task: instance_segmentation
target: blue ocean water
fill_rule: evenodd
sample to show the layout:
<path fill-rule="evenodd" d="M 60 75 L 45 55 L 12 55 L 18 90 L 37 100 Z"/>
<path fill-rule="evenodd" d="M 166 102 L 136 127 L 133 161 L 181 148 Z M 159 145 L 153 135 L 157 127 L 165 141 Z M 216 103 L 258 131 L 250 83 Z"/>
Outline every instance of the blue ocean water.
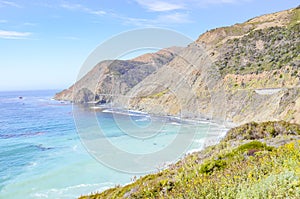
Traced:
<path fill-rule="evenodd" d="M 77 132 L 74 121 L 72 104 L 51 100 L 56 91 L 33 91 L 11 92 L 0 92 L 0 198 L 8 198 L 12 199 L 27 198 L 55 198 L 60 199 L 75 198 L 83 194 L 99 191 L 117 184 L 125 184 L 131 181 L 133 174 L 124 173 L 107 167 L 101 164 L 88 153 L 81 141 Z M 118 113 L 118 125 L 114 122 L 116 111 L 107 110 L 96 112 L 96 117 L 100 122 L 111 142 L 123 150 L 132 153 L 146 153 L 158 151 L 162 148 L 169 144 L 176 135 L 176 126 L 183 125 L 178 122 L 170 121 L 163 133 L 148 141 L 146 136 L 144 142 L 136 141 L 134 137 L 122 133 L 122 129 L 116 127 L 128 125 L 128 117 L 122 116 L 124 113 Z M 201 132 L 213 131 L 219 134 L 225 131 L 223 127 L 206 123 L 202 123 L 195 125 L 189 125 L 189 128 L 197 128 L 201 137 Z M 134 118 L 134 122 L 142 127 L 150 124 L 158 127 L 161 120 L 150 121 L 148 116 L 134 115 L 134 112 L 130 119 Z M 201 140 L 197 138 L 190 149 L 192 150 L 201 147 Z M 83 109 L 88 115 L 91 110 Z"/>

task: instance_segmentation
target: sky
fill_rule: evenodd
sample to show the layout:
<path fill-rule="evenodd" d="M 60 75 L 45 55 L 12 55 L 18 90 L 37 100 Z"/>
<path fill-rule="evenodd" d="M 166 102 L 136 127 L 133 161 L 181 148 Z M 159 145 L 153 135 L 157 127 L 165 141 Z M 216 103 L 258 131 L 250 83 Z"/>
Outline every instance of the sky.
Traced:
<path fill-rule="evenodd" d="M 0 91 L 19 90 L 62 89 L 66 88 L 75 82 L 82 65 L 93 50 L 102 43 L 116 35 L 131 30 L 150 27 L 163 28 L 176 31 L 194 40 L 201 34 L 211 29 L 243 22 L 256 16 L 288 9 L 299 6 L 299 0 L 180 0 L 71 0 L 0 0 Z"/>

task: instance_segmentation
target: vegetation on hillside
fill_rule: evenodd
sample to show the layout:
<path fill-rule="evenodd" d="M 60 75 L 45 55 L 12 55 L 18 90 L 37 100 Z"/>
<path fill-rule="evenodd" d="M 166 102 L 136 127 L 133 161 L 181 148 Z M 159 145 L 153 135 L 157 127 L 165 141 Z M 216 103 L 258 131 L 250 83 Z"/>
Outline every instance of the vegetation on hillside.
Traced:
<path fill-rule="evenodd" d="M 291 124 L 287 122 L 283 121 L 273 122 L 269 121 L 269 122 L 258 123 L 254 122 L 248 123 L 235 128 L 233 128 L 228 132 L 224 141 L 235 140 L 247 140 L 245 139 L 251 140 L 267 138 L 273 138 L 279 135 L 300 135 L 300 125 L 296 124 Z"/>
<path fill-rule="evenodd" d="M 224 53 L 221 58 L 215 63 L 219 69 L 222 75 L 229 74 L 257 74 L 266 71 L 276 70 L 284 68 L 286 66 L 290 66 L 292 69 L 291 74 L 300 78 L 300 62 L 299 64 L 300 57 L 299 53 L 300 49 L 300 24 L 298 23 L 291 27 L 273 27 L 252 31 L 248 34 L 240 38 L 229 40 L 225 43 L 221 49 Z"/>
<path fill-rule="evenodd" d="M 82 196 L 81 199 L 126 198 L 233 198 L 300 198 L 300 142 L 299 137 L 291 141 L 290 132 L 300 135 L 300 125 L 286 123 L 284 122 L 271 122 L 259 124 L 253 123 L 241 126 L 230 131 L 226 137 L 217 145 L 209 147 L 200 152 L 189 155 L 182 160 L 166 169 L 156 174 L 152 174 L 142 177 L 131 184 L 122 187 L 118 186 L 107 190 L 101 193 L 96 193 L 89 196 Z M 278 146 L 276 140 L 282 138 L 289 143 Z M 250 139 L 254 138 L 261 138 L 265 138 L 260 141 Z M 268 146 L 265 142 L 275 146 Z M 269 127 L 275 127 L 269 131 Z M 247 132 L 250 136 L 246 136 Z"/>

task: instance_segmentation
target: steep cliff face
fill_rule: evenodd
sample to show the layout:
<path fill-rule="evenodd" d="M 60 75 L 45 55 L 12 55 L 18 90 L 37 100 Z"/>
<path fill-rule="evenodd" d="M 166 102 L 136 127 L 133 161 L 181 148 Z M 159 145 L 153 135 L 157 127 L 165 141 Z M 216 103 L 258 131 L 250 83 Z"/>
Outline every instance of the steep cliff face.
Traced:
<path fill-rule="evenodd" d="M 98 73 L 92 72 L 77 83 L 83 85 L 94 93 L 97 99 L 108 102 L 108 98 L 100 95 L 111 94 L 109 100 L 117 106 L 144 111 L 161 115 L 175 115 L 189 118 L 202 117 L 237 123 L 244 123 L 250 121 L 285 120 L 300 123 L 300 12 L 299 8 L 288 10 L 255 18 L 241 24 L 237 24 L 233 26 L 215 29 L 203 34 L 194 42 L 166 61 L 154 69 L 147 57 L 147 62 L 142 62 L 138 58 L 129 62 L 134 65 L 134 69 L 138 68 L 143 63 L 143 70 L 135 70 L 114 77 L 114 81 L 110 77 L 113 71 L 119 71 L 126 67 L 123 61 L 116 61 L 109 67 L 100 66 L 93 69 L 98 68 Z M 81 95 L 74 95 L 81 101 L 90 100 L 91 93 L 82 90 Z M 95 93 L 88 84 L 94 76 L 98 78 L 98 86 Z M 70 90 L 62 92 L 67 94 Z M 126 80 L 130 79 L 130 83 Z"/>
<path fill-rule="evenodd" d="M 197 41 L 186 48 L 177 57 L 154 73 L 147 77 L 130 91 L 132 98 L 126 107 L 159 114 L 179 115 L 183 117 L 199 117 L 204 116 L 209 118 L 237 123 L 242 123 L 250 121 L 285 120 L 299 123 L 300 79 L 300 41 L 299 8 L 285 11 L 252 19 L 243 24 L 239 24 L 229 27 L 216 29 L 201 35 Z"/>
<path fill-rule="evenodd" d="M 143 55 L 131 60 L 117 60 L 103 61 L 98 64 L 89 72 L 83 77 L 68 89 L 56 94 L 53 99 L 71 101 L 77 103 L 95 102 L 105 103 L 110 102 L 113 95 L 124 95 L 132 88 L 149 75 L 165 64 L 171 61 L 181 49 L 180 47 L 170 47 L 172 48 L 163 49 L 155 53 L 150 53 Z"/>

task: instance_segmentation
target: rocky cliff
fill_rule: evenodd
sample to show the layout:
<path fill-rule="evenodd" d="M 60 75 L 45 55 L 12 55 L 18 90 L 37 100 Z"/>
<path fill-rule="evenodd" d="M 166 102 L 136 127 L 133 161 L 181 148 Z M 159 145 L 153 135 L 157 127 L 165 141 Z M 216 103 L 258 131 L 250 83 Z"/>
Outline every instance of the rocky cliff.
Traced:
<path fill-rule="evenodd" d="M 111 101 L 111 95 L 124 95 L 132 88 L 140 82 L 146 77 L 165 64 L 171 61 L 181 49 L 180 47 L 170 47 L 172 48 L 163 49 L 155 53 L 148 53 L 131 60 L 111 60 L 103 61 L 98 64 L 90 71 L 72 86 L 55 95 L 54 99 L 59 100 L 71 101 L 77 103 L 97 102 L 102 103 L 106 103 Z"/>
<path fill-rule="evenodd" d="M 163 54 L 159 53 L 150 59 L 149 55 L 129 61 L 105 61 L 98 64 L 95 68 L 69 89 L 56 95 L 55 99 L 71 100 L 77 102 L 84 102 L 97 100 L 103 103 L 111 102 L 116 106 L 144 111 L 161 115 L 174 115 L 191 118 L 204 117 L 217 120 L 237 123 L 244 123 L 250 121 L 284 120 L 300 123 L 300 9 L 297 8 L 266 15 L 251 19 L 244 23 L 212 30 L 203 34 L 194 42 L 179 52 L 173 53 L 168 50 Z M 74 91 L 74 100 L 71 96 Z"/>

